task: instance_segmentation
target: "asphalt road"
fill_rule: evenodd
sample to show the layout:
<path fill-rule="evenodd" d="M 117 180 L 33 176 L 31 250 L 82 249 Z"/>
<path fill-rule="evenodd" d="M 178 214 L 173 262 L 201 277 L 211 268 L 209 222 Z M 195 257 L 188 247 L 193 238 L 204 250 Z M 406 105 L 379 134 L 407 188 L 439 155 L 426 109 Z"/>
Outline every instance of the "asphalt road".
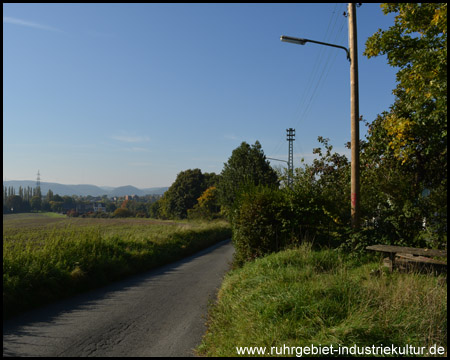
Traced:
<path fill-rule="evenodd" d="M 193 349 L 199 344 L 206 329 L 205 323 L 208 303 L 214 300 L 224 274 L 228 270 L 234 251 L 230 241 L 225 241 L 181 261 L 157 269 L 51 305 L 22 315 L 3 323 L 3 356 L 189 356 L 194 356 Z"/>

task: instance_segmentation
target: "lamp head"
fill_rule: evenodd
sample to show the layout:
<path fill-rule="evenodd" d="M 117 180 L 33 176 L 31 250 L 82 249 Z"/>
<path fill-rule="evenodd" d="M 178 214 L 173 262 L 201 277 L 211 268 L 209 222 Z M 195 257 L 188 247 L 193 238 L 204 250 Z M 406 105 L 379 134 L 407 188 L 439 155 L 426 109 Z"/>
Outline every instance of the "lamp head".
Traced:
<path fill-rule="evenodd" d="M 287 36 L 282 35 L 280 38 L 281 41 L 284 42 L 288 42 L 301 45 L 305 45 L 305 44 L 308 40 L 306 39 L 298 38 Z"/>

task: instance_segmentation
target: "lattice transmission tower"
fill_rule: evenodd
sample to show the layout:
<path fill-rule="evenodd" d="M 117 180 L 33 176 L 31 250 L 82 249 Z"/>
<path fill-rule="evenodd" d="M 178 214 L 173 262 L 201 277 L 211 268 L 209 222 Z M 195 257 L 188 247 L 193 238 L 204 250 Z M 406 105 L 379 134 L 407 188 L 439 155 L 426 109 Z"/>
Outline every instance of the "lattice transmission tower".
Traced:
<path fill-rule="evenodd" d="M 295 129 L 291 128 L 287 129 L 286 128 L 287 134 L 287 140 L 289 144 L 288 163 L 288 186 L 291 187 L 293 183 L 293 142 L 295 139 Z"/>
<path fill-rule="evenodd" d="M 36 196 L 42 197 L 40 196 L 42 196 L 41 192 L 40 183 L 40 174 L 39 170 L 38 170 L 36 182 L 36 191 L 35 189 Z"/>

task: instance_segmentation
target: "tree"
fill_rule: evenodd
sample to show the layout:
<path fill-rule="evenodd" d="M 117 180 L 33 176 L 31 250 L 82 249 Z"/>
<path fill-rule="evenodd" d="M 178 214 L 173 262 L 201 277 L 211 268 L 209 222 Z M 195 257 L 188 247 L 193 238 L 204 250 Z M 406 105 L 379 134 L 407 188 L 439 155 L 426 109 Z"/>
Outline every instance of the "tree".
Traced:
<path fill-rule="evenodd" d="M 110 212 L 114 212 L 117 208 L 115 203 L 109 201 L 107 202 L 106 203 L 106 211 L 112 213 Z"/>
<path fill-rule="evenodd" d="M 76 202 L 74 198 L 70 196 L 66 195 L 64 196 L 63 197 L 63 207 L 66 209 L 72 209 L 76 208 Z"/>
<path fill-rule="evenodd" d="M 50 201 L 49 203 L 52 211 L 55 212 L 61 213 L 63 210 L 63 201 Z M 56 196 L 58 196 L 57 194 Z"/>
<path fill-rule="evenodd" d="M 393 151 L 394 157 L 417 174 L 416 182 L 426 181 L 427 186 L 435 186 L 446 180 L 447 156 L 447 3 L 390 3 L 381 5 L 384 13 L 397 13 L 394 25 L 385 31 L 380 30 L 367 40 L 364 54 L 369 58 L 386 54 L 389 65 L 400 68 L 397 74 L 397 87 L 393 92 L 396 98 L 390 112 L 385 115 L 381 124 L 386 129 L 388 145 Z"/>
<path fill-rule="evenodd" d="M 217 216 L 220 211 L 220 207 L 218 203 L 217 188 L 213 186 L 211 186 L 204 191 L 202 195 L 198 198 L 197 203 L 192 209 L 188 209 L 188 216 L 191 218 L 201 218 L 210 220 Z"/>
<path fill-rule="evenodd" d="M 408 243 L 418 242 L 426 231 L 433 233 L 432 245 L 437 246 L 446 243 L 447 194 L 447 3 L 390 3 L 381 5 L 384 14 L 396 13 L 395 22 L 387 31 L 380 30 L 367 40 L 364 54 L 369 58 L 386 54 L 388 64 L 398 68 L 397 77 L 397 87 L 393 91 L 396 100 L 389 111 L 382 114 L 370 125 L 367 139 L 362 148 L 362 189 L 365 185 L 366 212 L 380 218 L 386 233 Z"/>
<path fill-rule="evenodd" d="M 31 209 L 37 211 L 41 210 L 42 204 L 42 202 L 41 197 L 37 196 L 35 196 L 31 198 L 30 203 Z"/>
<path fill-rule="evenodd" d="M 233 151 L 231 156 L 225 164 L 221 173 L 221 177 L 217 187 L 220 205 L 227 211 L 231 209 L 238 194 L 245 185 L 256 185 L 279 186 L 278 176 L 266 159 L 260 143 L 257 140 L 254 145 L 250 145 L 244 142 L 237 148 Z"/>
<path fill-rule="evenodd" d="M 9 211 L 16 213 L 22 211 L 23 205 L 22 199 L 20 196 L 16 195 L 12 195 L 10 196 L 9 196 L 6 202 L 6 205 Z"/>
<path fill-rule="evenodd" d="M 217 213 L 219 210 L 217 195 L 217 188 L 213 186 L 209 187 L 209 189 L 208 187 L 198 199 L 198 203 L 199 207 L 204 209 L 209 213 Z"/>
<path fill-rule="evenodd" d="M 348 201 L 350 197 L 350 163 L 346 156 L 336 153 L 332 153 L 333 147 L 329 142 L 329 139 L 318 136 L 318 141 L 324 145 L 326 152 L 322 153 L 322 148 L 314 148 L 313 153 L 318 155 L 318 158 L 314 159 L 311 169 L 315 177 L 317 177 L 316 188 L 316 192 L 321 200 L 322 205 L 327 213 L 334 219 L 334 222 L 343 223 L 350 223 L 350 205 Z M 346 146 L 350 149 L 350 143 Z"/>
<path fill-rule="evenodd" d="M 63 196 L 62 198 L 61 196 L 57 194 L 53 196 L 52 200 L 58 202 L 64 202 Z"/>
<path fill-rule="evenodd" d="M 51 189 L 49 189 L 46 196 L 46 200 L 49 202 L 53 200 L 53 197 L 54 195 Z"/>
<path fill-rule="evenodd" d="M 163 217 L 161 213 L 161 207 L 162 203 L 160 198 L 159 200 L 153 203 L 149 204 L 148 205 L 148 212 L 150 217 L 153 218 L 161 218 Z"/>
<path fill-rule="evenodd" d="M 190 170 L 183 171 L 178 174 L 175 181 L 159 201 L 159 208 L 156 204 L 154 209 L 158 208 L 160 215 L 165 218 L 178 218 L 183 219 L 187 217 L 187 210 L 192 209 L 197 202 L 197 200 L 207 188 L 207 183 L 204 175 L 200 169 L 188 169 Z"/>

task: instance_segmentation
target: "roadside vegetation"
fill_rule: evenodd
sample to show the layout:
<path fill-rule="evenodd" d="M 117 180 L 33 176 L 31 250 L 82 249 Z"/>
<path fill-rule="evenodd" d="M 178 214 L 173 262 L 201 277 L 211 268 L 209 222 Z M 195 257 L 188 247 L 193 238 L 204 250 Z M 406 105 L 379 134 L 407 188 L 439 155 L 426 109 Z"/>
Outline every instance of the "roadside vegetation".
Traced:
<path fill-rule="evenodd" d="M 381 5 L 382 12 L 396 14 L 395 23 L 387 30 L 380 30 L 367 40 L 364 54 L 368 57 L 386 55 L 388 64 L 398 68 L 394 104 L 370 123 L 362 118 L 368 128 L 366 138 L 360 142 L 361 198 L 361 227 L 352 229 L 350 218 L 350 163 L 346 156 L 334 152 L 329 140 L 319 136 L 320 147 L 314 150 L 316 157 L 312 164 L 303 164 L 292 173 L 293 185 L 287 186 L 287 173 L 280 173 L 276 183 L 267 169 L 255 179 L 243 174 L 255 174 L 256 159 L 249 165 L 236 161 L 235 156 L 245 157 L 244 146 L 233 153 L 222 173 L 222 189 L 226 189 L 226 213 L 230 219 L 235 247 L 234 268 L 225 278 L 216 303 L 211 305 L 208 330 L 197 353 L 206 356 L 238 356 L 237 347 L 296 347 L 316 345 L 370 346 L 374 345 L 427 347 L 435 345 L 444 347 L 447 355 L 447 278 L 418 273 L 385 273 L 379 255 L 367 253 L 367 245 L 380 244 L 442 249 L 447 249 L 447 3 L 390 3 Z M 225 172 L 230 172 L 232 181 L 225 178 Z"/>
<path fill-rule="evenodd" d="M 197 350 L 199 355 L 208 357 L 237 356 L 237 347 L 266 347 L 268 356 L 270 347 L 285 348 L 302 347 L 339 345 L 365 347 L 393 345 L 398 346 L 431 347 L 435 345 L 447 348 L 447 286 L 445 278 L 420 274 L 392 273 L 380 271 L 380 262 L 373 259 L 355 261 L 334 250 L 313 250 L 310 244 L 304 243 L 297 248 L 283 251 L 258 259 L 228 273 L 219 292 L 217 303 L 211 307 L 207 333 Z"/>
<path fill-rule="evenodd" d="M 304 163 L 291 174 L 292 186 L 287 185 L 287 173 L 273 170 L 257 140 L 252 146 L 244 142 L 234 150 L 220 174 L 202 173 L 200 169 L 182 171 L 163 196 L 144 205 L 128 200 L 108 208 L 107 213 L 91 214 L 106 219 L 52 219 L 53 227 L 8 226 L 4 216 L 3 234 L 4 304 L 8 312 L 45 302 L 177 259 L 232 235 L 235 253 L 232 271 L 226 278 L 220 291 L 218 302 L 211 307 L 208 332 L 198 350 L 201 355 L 215 356 L 236 355 L 236 346 L 298 346 L 316 344 L 426 346 L 447 344 L 447 283 L 442 278 L 412 273 L 385 273 L 380 266 L 380 258 L 365 251 L 367 245 L 380 244 L 442 249 L 447 249 L 447 3 L 390 3 L 381 5 L 383 12 L 396 14 L 395 23 L 387 31 L 380 30 L 367 40 L 364 54 L 368 57 L 386 55 L 388 64 L 398 69 L 394 105 L 370 122 L 361 118 L 368 128 L 366 138 L 360 141 L 361 191 L 361 227 L 352 229 L 350 215 L 350 162 L 346 156 L 334 152 L 329 139 L 318 137 L 319 147 L 314 150 L 316 157 L 310 165 Z M 20 197 L 4 191 L 4 210 L 18 208 Z M 31 209 L 39 210 L 43 204 L 38 191 L 29 194 Z M 63 208 L 53 197 L 54 210 Z"/>
<path fill-rule="evenodd" d="M 73 219 L 65 217 L 47 217 L 43 214 L 3 215 L 3 315 L 7 317 L 22 311 L 93 288 L 101 286 L 129 275 L 144 271 L 186 257 L 217 242 L 231 237 L 230 227 L 225 221 L 207 222 L 156 221 L 147 219 Z"/>

